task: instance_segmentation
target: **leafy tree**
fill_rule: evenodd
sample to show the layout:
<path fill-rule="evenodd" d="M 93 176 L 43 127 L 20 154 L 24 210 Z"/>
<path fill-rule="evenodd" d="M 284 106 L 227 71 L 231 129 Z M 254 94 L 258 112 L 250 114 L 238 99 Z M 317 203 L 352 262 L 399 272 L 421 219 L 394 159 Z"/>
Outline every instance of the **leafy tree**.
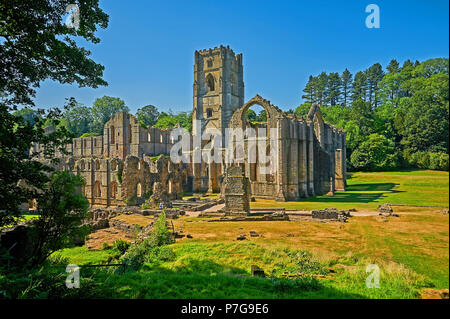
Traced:
<path fill-rule="evenodd" d="M 257 117 L 257 121 L 260 122 L 266 122 L 267 120 L 267 113 L 265 109 L 262 109 L 259 113 Z"/>
<path fill-rule="evenodd" d="M 435 169 L 442 169 L 448 167 L 448 159 L 444 155 L 448 153 L 449 107 L 449 65 L 448 58 L 438 58 L 427 60 L 422 62 L 406 60 L 401 67 L 395 59 L 391 60 L 384 73 L 380 64 L 376 63 L 364 71 L 357 72 L 353 80 L 351 74 L 346 68 L 340 77 L 341 84 L 340 91 L 342 98 L 336 102 L 332 99 L 337 95 L 333 91 L 333 83 L 337 82 L 336 74 L 331 73 L 327 76 L 324 72 L 317 77 L 311 76 L 304 91 L 308 94 L 304 98 L 307 102 L 296 108 L 295 114 L 305 116 L 308 112 L 312 101 L 324 100 L 331 105 L 321 108 L 324 120 L 347 132 L 347 156 L 351 157 L 352 153 L 356 152 L 353 159 L 358 161 L 365 156 L 360 146 L 368 141 L 369 136 L 377 134 L 392 142 L 401 155 L 396 157 L 399 165 Z M 328 81 L 324 92 L 319 89 L 319 77 Z M 353 168 L 366 167 L 355 163 Z M 338 103 L 342 103 L 343 108 L 339 107 Z M 350 159 L 348 163 L 352 165 Z"/>
<path fill-rule="evenodd" d="M 295 114 L 302 117 L 306 117 L 310 109 L 312 104 L 310 103 L 304 103 L 297 107 L 294 112 Z"/>
<path fill-rule="evenodd" d="M 427 78 L 421 77 L 411 80 L 410 92 L 414 92 L 411 97 L 406 97 L 401 100 L 395 121 L 395 125 L 401 137 L 401 144 L 408 150 L 412 152 L 423 151 L 440 152 L 438 151 L 448 152 L 449 147 L 448 143 L 449 135 L 449 123 L 448 119 L 449 115 L 448 74 L 442 73 L 438 73 Z"/>
<path fill-rule="evenodd" d="M 360 130 L 362 134 L 367 136 L 373 132 L 373 112 L 369 103 L 359 99 L 352 101 L 351 108 L 351 119 L 358 123 Z"/>
<path fill-rule="evenodd" d="M 367 82 L 367 78 L 365 72 L 360 71 L 355 74 L 355 75 L 353 83 L 352 94 L 352 100 L 355 100 L 360 99 L 364 101 L 366 101 Z"/>
<path fill-rule="evenodd" d="M 347 107 L 347 105 L 349 101 L 350 96 L 350 92 L 352 85 L 353 80 L 352 78 L 352 74 L 348 71 L 347 67 L 342 74 L 341 78 L 342 92 L 342 98 L 343 98 L 342 102 L 344 107 Z"/>
<path fill-rule="evenodd" d="M 61 121 L 61 125 L 65 126 L 68 131 L 74 134 L 74 136 L 79 137 L 86 133 L 90 133 L 93 129 L 93 117 L 91 108 L 90 108 L 79 103 L 73 97 L 68 100 L 68 102 L 65 107 Z"/>
<path fill-rule="evenodd" d="M 40 112 L 36 110 L 26 107 L 14 112 L 13 114 L 18 117 L 22 117 L 23 119 L 24 120 L 32 125 L 34 125 L 37 121 L 37 119 L 42 118 L 42 116 Z"/>
<path fill-rule="evenodd" d="M 317 82 L 317 78 L 310 75 L 309 79 L 303 91 L 306 94 L 301 97 L 307 102 L 305 103 L 316 103 L 316 98 Z"/>
<path fill-rule="evenodd" d="M 125 104 L 123 100 L 117 97 L 104 96 L 101 98 L 97 98 L 94 102 L 92 108 L 92 112 L 94 124 L 94 130 L 100 134 L 102 134 L 104 126 L 109 119 L 110 119 L 112 115 L 118 112 L 129 112 L 129 108 Z"/>
<path fill-rule="evenodd" d="M 373 109 L 377 108 L 378 104 L 379 104 L 378 87 L 378 83 L 382 80 L 384 73 L 381 64 L 377 63 L 373 65 L 367 70 L 366 69 L 367 81 L 368 93 L 369 101 Z"/>
<path fill-rule="evenodd" d="M 392 59 L 387 67 L 388 73 L 398 73 L 400 70 L 399 64 L 397 60 L 393 59 Z"/>
<path fill-rule="evenodd" d="M 322 72 L 318 77 L 316 83 L 316 89 L 314 95 L 314 99 L 316 101 L 314 102 L 324 106 L 327 100 L 327 93 L 326 89 L 328 84 L 328 75 L 324 72 Z"/>
<path fill-rule="evenodd" d="M 257 119 L 257 115 L 255 111 L 249 108 L 246 113 L 246 118 L 248 122 L 255 122 Z"/>
<path fill-rule="evenodd" d="M 395 169 L 398 164 L 398 155 L 396 151 L 394 142 L 386 138 L 385 136 L 377 134 L 371 134 L 366 141 L 362 142 L 358 147 L 351 155 L 351 163 L 356 169 L 373 171 L 388 170 Z"/>
<path fill-rule="evenodd" d="M 77 44 L 75 37 L 82 38 L 88 42 L 97 43 L 101 40 L 94 35 L 98 27 L 106 28 L 108 23 L 108 16 L 98 7 L 98 0 L 77 1 L 81 16 L 79 28 L 67 27 L 62 18 L 68 5 L 75 2 L 71 0 L 37 0 L 35 1 L 2 1 L 0 5 L 0 70 L 0 90 L 6 94 L 4 102 L 11 106 L 21 104 L 33 105 L 32 98 L 35 94 L 35 88 L 39 87 L 40 82 L 49 79 L 64 83 L 76 83 L 81 86 L 96 87 L 107 84 L 102 78 L 104 67 L 89 58 L 90 52 Z"/>
<path fill-rule="evenodd" d="M 31 199 L 40 197 L 42 193 L 41 191 L 49 180 L 48 175 L 52 170 L 52 168 L 38 160 L 44 158 L 50 161 L 54 159 L 54 152 L 70 142 L 70 135 L 64 128 L 46 132 L 44 126 L 47 117 L 52 119 L 53 123 L 57 124 L 60 113 L 58 110 L 50 110 L 40 118 L 36 118 L 36 123 L 32 124 L 26 121 L 20 116 L 16 116 L 10 113 L 7 107 L 4 103 L 0 103 L 0 227 L 17 223 L 21 214 L 20 205 L 27 202 Z M 40 152 L 30 152 L 35 141 L 41 143 L 44 147 Z"/>
<path fill-rule="evenodd" d="M 32 254 L 31 264 L 36 265 L 41 263 L 54 252 L 64 247 L 68 244 L 72 242 L 73 238 L 83 234 L 83 230 L 80 226 L 83 219 L 87 217 L 87 211 L 89 204 L 88 200 L 82 195 L 80 189 L 85 181 L 80 177 L 67 172 L 56 172 L 51 175 L 49 183 L 47 183 L 39 199 L 38 206 L 39 217 L 31 223 L 31 234 L 33 241 L 34 250 Z"/>
<path fill-rule="evenodd" d="M 327 102 L 328 100 L 331 106 L 337 105 L 339 101 L 341 96 L 341 79 L 339 73 L 335 72 L 337 73 L 330 73 L 328 77 L 327 94 Z"/>
<path fill-rule="evenodd" d="M 158 118 L 160 114 L 158 110 L 155 106 L 151 105 L 147 105 L 137 110 L 136 114 L 138 121 L 144 125 L 148 127 L 150 127 L 154 125 L 158 119 Z"/>
<path fill-rule="evenodd" d="M 192 131 L 192 113 L 183 112 L 176 114 L 172 113 L 174 112 L 169 111 L 169 113 L 161 112 L 160 116 L 154 126 L 159 128 L 168 129 L 175 127 L 178 124 L 182 127 L 189 131 Z"/>
<path fill-rule="evenodd" d="M 50 160 L 54 160 L 54 151 L 70 141 L 70 133 L 63 127 L 58 126 L 61 113 L 57 110 L 42 111 L 42 119 L 37 119 L 34 124 L 24 120 L 22 116 L 11 114 L 16 110 L 18 105 L 33 106 L 33 99 L 36 89 L 43 80 L 50 79 L 62 83 L 76 83 L 80 86 L 96 87 L 107 84 L 102 78 L 104 67 L 96 63 L 89 57 L 90 52 L 77 44 L 80 39 L 97 44 L 99 40 L 95 35 L 97 27 L 106 28 L 109 17 L 98 7 L 98 0 L 77 1 L 82 17 L 79 28 L 68 28 L 62 19 L 67 5 L 72 4 L 72 0 L 39 0 L 35 1 L 1 1 L 0 6 L 0 77 L 0 149 L 0 227 L 16 223 L 21 213 L 19 206 L 33 198 L 39 199 L 46 195 L 44 191 L 50 179 L 49 174 L 53 169 L 38 160 L 42 156 Z M 45 131 L 45 121 L 51 118 L 56 129 Z M 40 143 L 44 148 L 39 152 L 29 153 L 34 143 Z"/>

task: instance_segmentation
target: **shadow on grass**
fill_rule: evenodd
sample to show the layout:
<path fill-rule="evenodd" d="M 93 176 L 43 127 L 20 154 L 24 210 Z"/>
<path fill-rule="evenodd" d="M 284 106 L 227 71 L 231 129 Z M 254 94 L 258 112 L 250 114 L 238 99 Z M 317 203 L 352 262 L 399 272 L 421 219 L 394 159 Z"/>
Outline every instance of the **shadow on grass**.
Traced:
<path fill-rule="evenodd" d="M 365 184 L 354 184 L 347 187 L 345 192 L 337 192 L 332 196 L 328 196 L 324 195 L 312 197 L 307 199 L 308 202 L 319 202 L 342 203 L 369 203 L 387 197 L 386 194 L 392 194 L 404 192 L 402 191 L 394 190 L 394 187 L 400 184 L 395 183 L 367 183 Z"/>
<path fill-rule="evenodd" d="M 310 277 L 298 279 L 290 279 L 267 277 L 252 277 L 243 269 L 222 265 L 207 259 L 200 260 L 192 258 L 188 258 L 179 266 L 174 269 L 169 269 L 154 265 L 138 271 L 128 271 L 123 274 L 117 274 L 108 278 L 104 283 L 105 290 L 102 298 L 194 298 L 202 299 L 207 298 L 219 299 L 228 298 L 265 298 L 269 299 L 280 298 L 298 299 L 303 298 L 325 298 L 348 299 L 365 298 L 362 295 L 340 291 L 326 285 L 323 280 Z"/>

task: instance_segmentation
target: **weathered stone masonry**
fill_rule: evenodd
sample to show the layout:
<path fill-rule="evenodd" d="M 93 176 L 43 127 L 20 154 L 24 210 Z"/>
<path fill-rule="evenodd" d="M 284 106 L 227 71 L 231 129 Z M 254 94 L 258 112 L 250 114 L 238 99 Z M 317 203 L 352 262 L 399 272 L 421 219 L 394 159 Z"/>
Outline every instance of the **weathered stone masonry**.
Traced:
<path fill-rule="evenodd" d="M 250 185 L 251 196 L 267 198 L 283 201 L 323 194 L 332 194 L 337 190 L 345 190 L 346 180 L 346 154 L 345 133 L 323 121 L 319 105 L 313 105 L 305 118 L 285 113 L 265 99 L 257 95 L 244 104 L 243 59 L 241 54 L 236 54 L 228 47 L 221 46 L 195 52 L 193 95 L 193 130 L 191 139 L 209 128 L 217 129 L 225 139 L 227 128 L 240 128 L 245 131 L 253 125 L 247 122 L 246 111 L 254 105 L 260 105 L 267 112 L 267 122 L 255 124 L 269 131 L 274 128 L 277 132 L 277 138 L 271 145 L 267 134 L 263 136 L 244 137 L 244 148 L 243 157 L 239 163 Z M 170 139 L 170 131 L 156 128 L 143 128 L 134 116 L 123 111 L 113 115 L 104 127 L 103 135 L 76 139 L 66 147 L 72 156 L 63 156 L 58 168 L 68 170 L 85 178 L 86 184 L 83 190 L 91 205 L 106 206 L 139 205 L 147 199 L 157 181 L 162 184 L 171 198 L 175 198 L 183 191 L 206 192 L 221 192 L 227 164 L 218 163 L 178 164 L 172 163 L 169 157 L 160 155 L 168 154 L 176 141 Z M 255 147 L 253 153 L 277 151 L 277 157 L 273 165 L 276 169 L 261 174 L 259 167 L 264 165 L 259 160 L 255 163 L 249 163 L 248 146 Z M 266 140 L 266 150 L 258 150 L 258 140 Z M 202 141 L 202 149 L 206 149 L 208 141 Z M 39 145 L 34 145 L 34 151 L 39 151 Z"/>

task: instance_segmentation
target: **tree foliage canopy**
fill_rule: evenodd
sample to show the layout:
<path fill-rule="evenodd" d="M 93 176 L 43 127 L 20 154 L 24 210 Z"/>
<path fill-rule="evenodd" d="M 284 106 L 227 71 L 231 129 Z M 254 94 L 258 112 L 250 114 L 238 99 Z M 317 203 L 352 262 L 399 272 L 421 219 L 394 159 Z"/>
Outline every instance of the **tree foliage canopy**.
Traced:
<path fill-rule="evenodd" d="M 76 40 L 82 39 L 92 43 L 98 43 L 100 39 L 95 36 L 98 27 L 105 28 L 108 22 L 108 16 L 98 7 L 98 0 L 73 1 L 65 0 L 46 0 L 26 1 L 13 0 L 0 2 L 0 79 L 0 227 L 16 223 L 21 212 L 19 206 L 32 198 L 39 199 L 47 195 L 46 188 L 51 181 L 52 168 L 40 161 L 44 158 L 51 162 L 55 160 L 54 152 L 70 142 L 71 136 L 64 125 L 60 125 L 61 112 L 57 109 L 45 111 L 39 110 L 31 111 L 24 109 L 17 113 L 13 113 L 20 106 L 32 107 L 36 89 L 42 81 L 49 79 L 62 83 L 76 83 L 80 86 L 96 87 L 107 84 L 102 78 L 104 67 L 92 60 L 89 51 L 77 44 Z M 80 25 L 76 28 L 67 27 L 62 18 L 68 5 L 74 3 L 78 6 L 80 17 Z M 39 143 L 44 148 L 39 152 L 29 152 L 35 143 Z"/>
<path fill-rule="evenodd" d="M 348 163 L 358 169 L 388 169 L 408 166 L 438 169 L 448 169 L 449 133 L 449 60 L 445 58 L 428 59 L 422 63 L 406 60 L 401 68 L 396 60 L 392 60 L 384 71 L 378 62 L 364 71 L 358 71 L 353 78 L 347 69 L 341 74 L 341 90 L 335 90 L 336 73 L 327 74 L 323 72 L 316 77 L 311 76 L 304 90 L 307 94 L 303 96 L 306 102 L 298 107 L 294 113 L 301 116 L 306 115 L 312 103 L 319 103 L 325 120 L 347 132 L 347 147 Z M 369 152 L 367 140 L 377 144 L 377 150 L 386 156 L 386 160 L 381 162 L 374 152 Z M 380 135 L 388 140 L 382 141 Z M 391 162 L 396 160 L 396 166 Z"/>

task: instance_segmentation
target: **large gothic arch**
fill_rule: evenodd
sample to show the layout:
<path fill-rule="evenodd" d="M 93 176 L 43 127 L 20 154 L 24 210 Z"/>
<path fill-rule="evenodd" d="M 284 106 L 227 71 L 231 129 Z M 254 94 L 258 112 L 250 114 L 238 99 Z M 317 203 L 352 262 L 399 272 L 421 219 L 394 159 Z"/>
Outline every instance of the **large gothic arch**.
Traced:
<path fill-rule="evenodd" d="M 251 99 L 233 113 L 230 123 L 229 128 L 242 128 L 244 131 L 247 126 L 247 122 L 246 113 L 248 109 L 254 105 L 259 105 L 263 107 L 266 112 L 267 116 L 267 128 L 277 128 L 277 118 L 281 117 L 285 117 L 282 111 L 276 106 L 271 104 L 270 101 L 263 98 L 258 94 Z"/>

